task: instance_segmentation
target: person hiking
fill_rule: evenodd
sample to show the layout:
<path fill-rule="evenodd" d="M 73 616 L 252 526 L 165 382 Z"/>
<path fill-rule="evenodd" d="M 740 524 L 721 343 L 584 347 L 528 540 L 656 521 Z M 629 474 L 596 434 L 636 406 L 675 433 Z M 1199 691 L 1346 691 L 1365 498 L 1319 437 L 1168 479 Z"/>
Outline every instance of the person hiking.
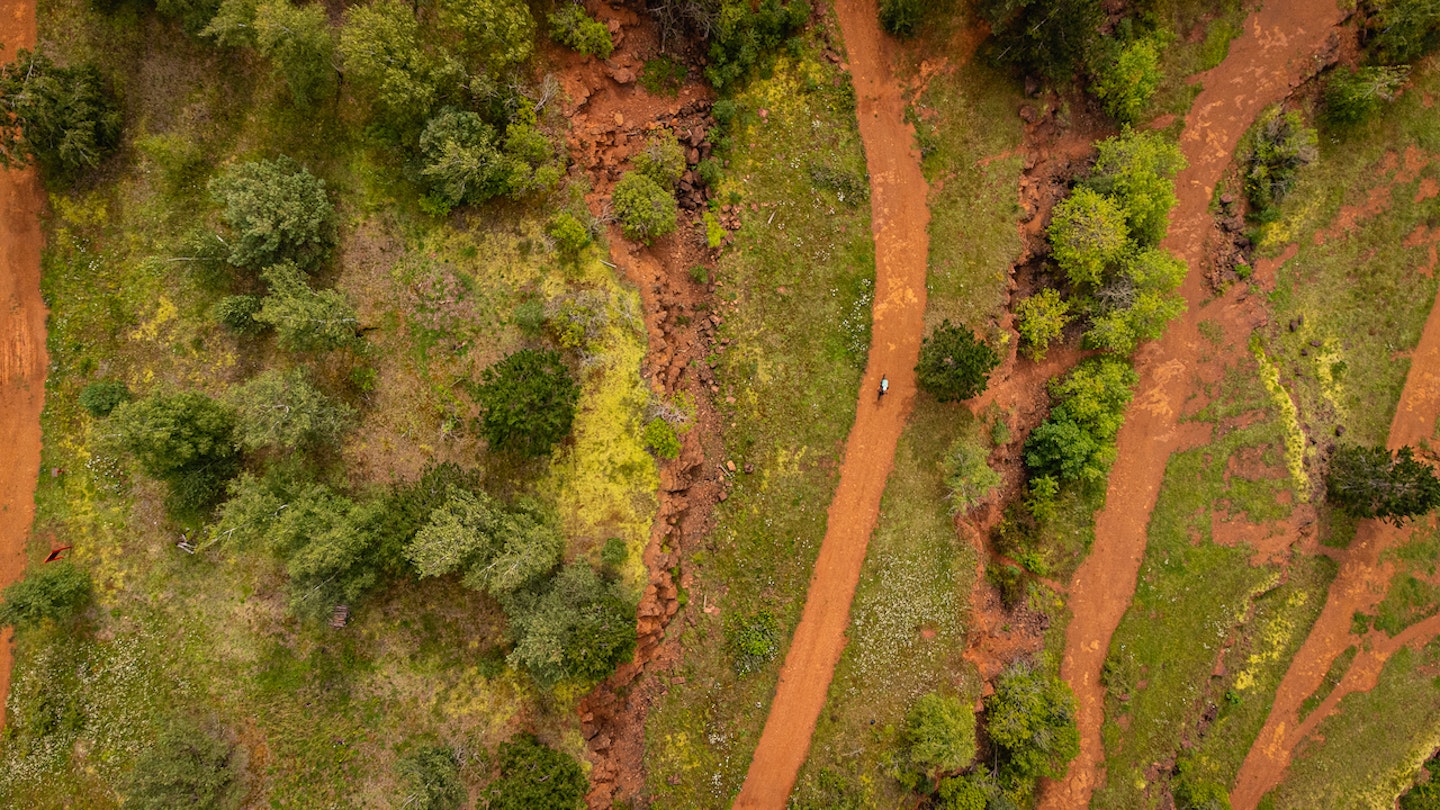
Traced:
<path fill-rule="evenodd" d="M 889 384 L 886 375 L 882 374 L 882 376 L 879 387 L 878 398 L 884 396 L 888 391 Z"/>

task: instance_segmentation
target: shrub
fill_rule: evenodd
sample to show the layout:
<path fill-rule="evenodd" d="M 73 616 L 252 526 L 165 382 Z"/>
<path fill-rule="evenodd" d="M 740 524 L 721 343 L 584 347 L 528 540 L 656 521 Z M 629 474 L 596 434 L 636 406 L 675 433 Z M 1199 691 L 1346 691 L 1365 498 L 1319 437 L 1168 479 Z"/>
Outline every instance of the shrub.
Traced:
<path fill-rule="evenodd" d="M 484 370 L 481 384 L 475 388 L 475 397 L 481 408 L 481 431 L 493 447 L 537 457 L 548 454 L 553 445 L 569 435 L 580 391 L 557 352 L 523 349 Z"/>
<path fill-rule="evenodd" d="M 269 288 L 269 294 L 263 298 L 261 308 L 254 317 L 255 322 L 275 328 L 280 347 L 288 351 L 305 352 L 329 351 L 348 347 L 356 344 L 359 321 L 354 309 L 338 290 L 312 290 L 304 276 L 293 264 L 283 263 L 270 267 L 261 274 Z"/>
<path fill-rule="evenodd" d="M 1353 126 L 1361 123 L 1377 111 L 1383 103 L 1393 101 L 1409 74 L 1409 66 L 1386 67 L 1382 66 L 1368 66 L 1359 68 L 1337 69 L 1326 84 L 1324 95 L 1324 109 L 1326 121 L 1337 126 Z"/>
<path fill-rule="evenodd" d="M 216 203 L 223 206 L 222 219 L 232 231 L 229 260 L 233 266 L 257 269 L 288 261 L 304 271 L 313 270 L 326 260 L 334 243 L 334 209 L 326 193 L 324 183 L 290 158 L 283 156 L 273 161 L 259 160 L 232 165 L 208 184 L 209 191 Z"/>
<path fill-rule="evenodd" d="M 530 734 L 520 734 L 499 746 L 499 775 L 485 791 L 488 810 L 579 810 L 582 805 L 588 783 L 581 767 L 574 759 L 547 746 Z"/>
<path fill-rule="evenodd" d="M 1057 290 L 1046 288 L 1018 303 L 1015 308 L 1016 326 L 1025 356 L 1036 362 L 1042 360 L 1051 342 L 1060 336 L 1069 320 L 1069 303 L 1061 298 Z"/>
<path fill-rule="evenodd" d="M 611 56 L 614 46 L 610 32 L 605 24 L 587 14 L 582 6 L 572 3 L 566 3 L 548 17 L 551 38 L 557 42 L 571 48 L 584 55 L 607 59 Z"/>
<path fill-rule="evenodd" d="M 468 798 L 465 786 L 459 775 L 459 763 L 453 750 L 445 746 L 430 745 L 418 748 L 401 758 L 397 765 L 397 770 L 405 786 L 404 807 L 416 810 L 458 810 Z"/>
<path fill-rule="evenodd" d="M 1262 217 L 1275 205 L 1280 202 L 1293 186 L 1300 169 L 1314 161 L 1318 155 L 1316 132 L 1305 126 L 1298 112 L 1281 113 L 1278 108 L 1272 108 L 1260 118 L 1247 136 L 1248 143 L 1242 148 L 1245 190 L 1252 205 Z"/>
<path fill-rule="evenodd" d="M 198 810 L 217 810 L 232 807 L 237 803 L 237 779 L 231 759 L 232 746 L 187 720 L 174 720 L 162 729 L 154 744 L 137 759 L 123 789 L 124 807 L 142 810 L 172 810 L 183 807 Z"/>
<path fill-rule="evenodd" d="M 61 622 L 80 612 L 91 601 L 92 585 L 89 574 L 67 560 L 31 568 L 23 578 L 7 586 L 0 594 L 0 626 L 11 626 L 18 630 L 33 628 L 48 621 Z"/>
<path fill-rule="evenodd" d="M 557 247 L 562 254 L 572 258 L 576 257 L 591 243 L 592 239 L 589 229 L 574 215 L 563 210 L 552 217 L 547 226 L 547 232 L 555 241 Z"/>
<path fill-rule="evenodd" d="M 727 617 L 724 629 L 726 648 L 731 658 L 736 674 L 743 675 L 760 670 L 778 655 L 781 639 L 778 621 L 770 611 L 760 611 L 743 616 L 735 615 Z"/>
<path fill-rule="evenodd" d="M 1129 234 L 1123 211 L 1113 200 L 1087 187 L 1079 187 L 1055 207 L 1048 233 L 1056 263 L 1073 284 L 1097 286 L 1103 283 L 1108 268 L 1120 259 L 1129 244 Z"/>
<path fill-rule="evenodd" d="M 1123 123 L 1135 123 L 1141 116 L 1163 79 L 1160 63 L 1160 42 L 1150 37 L 1142 37 L 1115 48 L 1107 55 L 1103 65 L 1096 73 L 1091 85 L 1092 91 L 1112 117 Z"/>
<path fill-rule="evenodd" d="M 616 215 L 621 222 L 627 237 L 647 244 L 655 238 L 673 232 L 677 226 L 678 209 L 673 194 L 650 177 L 637 171 L 633 171 L 625 174 L 613 189 L 611 202 Z"/>
<path fill-rule="evenodd" d="M 784 41 L 803 28 L 811 13 L 811 6 L 803 0 L 763 0 L 753 5 L 747 0 L 720 0 L 718 12 L 699 9 L 700 15 L 710 27 L 709 65 L 705 68 L 705 75 L 717 90 L 739 82 L 755 67 L 768 58 Z M 657 9 L 662 18 L 668 15 L 683 19 L 690 13 L 683 6 L 685 0 L 664 0 Z"/>
<path fill-rule="evenodd" d="M 953 444 L 946 455 L 944 481 L 949 494 L 952 514 L 963 514 L 991 500 L 1001 482 L 1001 476 L 988 466 L 986 453 L 963 436 Z"/>
<path fill-rule="evenodd" d="M 567 565 L 542 589 L 522 591 L 511 595 L 503 602 L 517 641 L 507 660 L 514 666 L 525 669 L 541 686 L 550 686 L 565 680 L 593 683 L 609 676 L 619 664 L 630 659 L 636 644 L 635 608 L 623 598 L 614 585 L 603 581 L 587 563 L 576 561 Z"/>
<path fill-rule="evenodd" d="M 927 0 L 881 0 L 878 10 L 878 15 L 881 25 L 888 33 L 901 38 L 910 38 L 918 33 L 929 10 Z"/>
<path fill-rule="evenodd" d="M 1045 776 L 1056 778 L 1062 776 L 1068 763 L 1079 752 L 1079 740 L 1075 722 L 1075 699 L 1068 686 L 1056 676 L 1045 673 L 1029 662 L 1020 661 L 1007 668 L 997 679 L 994 693 L 985 700 L 987 735 L 999 754 L 1001 774 L 1008 773 L 1023 779 Z"/>
<path fill-rule="evenodd" d="M 643 150 L 635 156 L 633 160 L 635 171 L 649 178 L 662 187 L 672 189 L 684 173 L 686 168 L 686 155 L 674 134 L 669 130 L 664 130 L 652 136 Z"/>
<path fill-rule="evenodd" d="M 681 450 L 681 444 L 673 426 L 663 418 L 657 417 L 650 420 L 644 428 L 643 439 L 645 446 L 654 452 L 657 457 L 672 460 L 678 458 Z"/>
<path fill-rule="evenodd" d="M 109 416 L 116 408 L 132 399 L 128 386 L 122 380 L 106 379 L 90 383 L 81 392 L 78 398 L 79 405 L 93 417 L 102 418 Z"/>
<path fill-rule="evenodd" d="M 228 397 L 237 414 L 237 435 L 241 446 L 251 450 L 267 447 L 291 450 L 312 448 L 317 445 L 336 441 L 355 422 L 356 410 L 343 403 L 332 400 L 312 384 L 304 367 L 297 367 L 288 371 L 270 370 L 231 390 Z"/>
<path fill-rule="evenodd" d="M 989 374 L 999 362 L 999 357 L 995 350 L 980 340 L 969 329 L 953 326 L 947 319 L 923 340 L 916 370 L 918 386 L 935 396 L 940 402 L 962 401 L 978 395 L 986 389 Z"/>
<path fill-rule="evenodd" d="M 1212 781 L 1195 781 L 1183 775 L 1171 784 L 1176 810 L 1232 810 L 1228 794 L 1224 786 Z"/>
<path fill-rule="evenodd" d="M 238 470 L 238 454 L 235 442 L 235 415 L 230 409 L 200 393 L 186 392 L 177 394 L 153 394 L 146 398 L 119 406 L 112 415 L 119 445 L 131 454 L 146 474 L 170 485 L 170 507 L 179 511 L 193 511 L 211 505 L 221 493 L 223 486 Z"/>
<path fill-rule="evenodd" d="M 0 164 L 6 167 L 36 163 L 52 180 L 68 181 L 81 171 L 96 168 L 119 144 L 123 115 L 108 84 L 94 65 L 59 67 L 43 54 L 20 49 L 14 61 L 0 69 Z"/>
<path fill-rule="evenodd" d="M 1368 447 L 1344 444 L 1337 449 L 1331 459 L 1326 481 L 1329 502 L 1347 514 L 1359 518 L 1378 518 L 1399 526 L 1409 519 L 1427 513 L 1440 504 L 1440 480 L 1426 463 L 1416 459 L 1410 446 L 1401 447 L 1393 454 L 1385 447 Z"/>
<path fill-rule="evenodd" d="M 956 772 L 968 765 L 976 755 L 975 716 L 970 706 L 957 697 L 928 693 L 914 702 L 907 712 L 903 739 L 907 764 L 914 771 L 922 774 L 933 783 L 937 783 L 942 775 Z"/>
<path fill-rule="evenodd" d="M 232 295 L 220 299 L 212 308 L 212 318 L 233 332 L 240 335 L 255 335 L 265 330 L 266 326 L 255 319 L 263 304 L 261 297 L 253 295 Z"/>

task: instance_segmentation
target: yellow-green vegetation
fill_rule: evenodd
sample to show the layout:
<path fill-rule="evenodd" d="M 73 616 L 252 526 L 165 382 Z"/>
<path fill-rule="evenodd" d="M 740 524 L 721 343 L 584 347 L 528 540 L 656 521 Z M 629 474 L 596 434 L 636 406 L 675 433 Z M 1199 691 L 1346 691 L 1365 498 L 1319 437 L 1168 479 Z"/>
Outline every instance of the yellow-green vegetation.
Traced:
<path fill-rule="evenodd" d="M 729 348 L 715 354 L 728 457 L 737 465 L 731 495 L 717 510 L 718 522 L 705 549 L 693 555 L 697 585 L 687 596 L 695 625 L 685 628 L 684 684 L 674 683 L 647 722 L 647 765 L 656 807 L 727 807 L 740 785 L 772 694 L 783 645 L 797 622 L 834 487 L 839 455 L 853 418 L 860 373 L 868 350 L 873 264 L 869 211 L 864 198 L 816 185 L 816 177 L 866 177 L 855 123 L 853 93 L 843 74 L 821 58 L 814 38 L 806 37 L 791 55 L 780 55 L 769 78 L 758 78 L 717 106 L 716 117 L 726 121 L 719 155 L 731 165 L 717 192 L 721 202 L 766 206 L 747 216 L 718 267 L 716 302 Z M 731 650 L 751 651 L 752 644 L 726 644 L 727 620 L 736 639 L 746 641 L 745 629 L 766 611 L 774 617 L 782 640 L 780 652 L 762 665 L 750 656 L 742 668 L 732 658 Z"/>

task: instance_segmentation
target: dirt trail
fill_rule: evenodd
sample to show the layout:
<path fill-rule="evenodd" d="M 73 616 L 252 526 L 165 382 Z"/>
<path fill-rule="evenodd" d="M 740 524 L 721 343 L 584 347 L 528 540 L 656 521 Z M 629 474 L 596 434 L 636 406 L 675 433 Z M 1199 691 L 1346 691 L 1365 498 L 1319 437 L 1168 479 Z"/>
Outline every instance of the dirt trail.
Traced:
<path fill-rule="evenodd" d="M 1201 361 L 1206 349 L 1197 325 L 1204 319 L 1218 320 L 1225 329 L 1228 343 L 1243 342 L 1248 307 L 1235 292 L 1206 304 L 1207 291 L 1203 276 L 1204 242 L 1213 222 L 1208 210 L 1212 191 L 1230 161 L 1240 137 L 1263 107 L 1279 99 L 1318 65 L 1315 57 L 1344 15 L 1331 0 L 1272 0 L 1246 21 L 1244 33 L 1232 43 L 1226 61 L 1199 77 L 1205 88 L 1193 104 L 1179 143 L 1189 165 L 1177 179 L 1178 204 L 1164 246 L 1183 258 L 1190 269 L 1182 290 L 1190 309 L 1159 341 L 1143 348 L 1135 363 L 1141 379 L 1118 439 L 1118 458 L 1109 480 L 1105 508 L 1097 515 L 1094 546 L 1072 581 L 1069 606 L 1074 616 L 1068 628 L 1061 674 L 1077 694 L 1081 750 L 1063 780 L 1044 785 L 1040 807 L 1050 810 L 1085 807 L 1103 776 L 1101 731 L 1105 692 L 1099 678 L 1112 636 L 1130 602 L 1146 543 L 1147 528 L 1169 457 L 1186 442 L 1185 432 L 1176 429 L 1181 410 L 1197 392 L 1196 375 L 1224 360 Z"/>
<path fill-rule="evenodd" d="M 1335 555 L 1340 567 L 1321 613 L 1279 685 L 1269 717 L 1242 764 L 1231 799 L 1235 810 L 1250 810 L 1282 780 L 1298 745 L 1333 712 L 1344 695 L 1373 688 L 1385 662 L 1399 647 L 1424 645 L 1440 631 L 1440 617 L 1430 617 L 1392 638 L 1377 630 L 1365 635 L 1364 642 L 1350 631 L 1355 612 L 1371 612 L 1383 598 L 1395 569 L 1391 563 L 1380 561 L 1383 552 L 1404 542 L 1412 533 L 1375 520 L 1362 523 L 1349 547 Z M 1424 326 L 1390 429 L 1388 443 L 1392 449 L 1430 439 L 1440 416 L 1440 294 Z M 1359 644 L 1361 650 L 1338 685 L 1303 722 L 1298 721 L 1300 705 L 1318 690 L 1334 660 L 1352 644 Z"/>
<path fill-rule="evenodd" d="M 856 420 L 848 437 L 839 483 L 828 513 L 827 529 L 807 593 L 806 603 L 779 677 L 779 686 L 735 808 L 784 808 L 810 746 L 811 737 L 844 644 L 851 603 L 899 438 L 915 397 L 914 370 L 922 337 L 928 245 L 927 189 L 911 129 L 904 121 L 902 92 L 892 73 L 889 49 L 878 29 L 875 0 L 838 0 L 836 7 L 857 98 L 857 116 L 871 180 L 872 227 L 876 246 L 876 288 L 871 349 L 858 400 Z M 881 401 L 875 394 L 882 372 L 890 379 L 890 393 Z"/>
<path fill-rule="evenodd" d="M 25 564 L 24 548 L 34 514 L 34 494 L 40 462 L 40 416 L 44 394 L 44 377 L 48 361 L 45 349 L 45 310 L 39 287 L 42 235 L 38 219 L 45 199 L 33 168 L 21 171 L 0 171 L 0 447 L 5 448 L 5 461 L 0 464 L 0 588 L 21 577 Z M 18 48 L 33 47 L 36 35 L 35 0 L 0 0 L 0 62 L 10 62 Z M 4 726 L 11 667 L 10 630 L 0 635 L 0 729 Z"/>

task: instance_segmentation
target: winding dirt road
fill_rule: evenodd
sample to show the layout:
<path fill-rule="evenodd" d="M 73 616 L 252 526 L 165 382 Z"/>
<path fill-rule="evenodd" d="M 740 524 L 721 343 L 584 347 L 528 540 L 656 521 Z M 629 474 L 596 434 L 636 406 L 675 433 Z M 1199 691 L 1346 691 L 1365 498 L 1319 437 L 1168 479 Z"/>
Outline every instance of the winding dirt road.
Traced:
<path fill-rule="evenodd" d="M 43 404 L 47 357 L 45 349 L 45 308 L 40 295 L 40 252 L 43 238 L 38 221 L 45 197 L 34 170 L 0 171 L 0 447 L 5 449 L 0 465 L 0 588 L 20 578 L 25 564 L 24 548 L 34 514 L 34 494 L 40 462 L 40 414 Z M 0 62 L 10 62 L 18 48 L 33 47 L 36 35 L 35 0 L 0 0 Z M 0 728 L 4 723 L 5 701 L 10 685 L 11 655 L 10 632 L 7 628 L 0 637 Z"/>
<path fill-rule="evenodd" d="M 1403 646 L 1420 647 L 1440 634 L 1440 616 L 1431 616 L 1391 638 L 1376 630 L 1362 638 L 1352 633 L 1352 617 L 1358 612 L 1371 613 L 1383 598 L 1394 573 L 1394 565 L 1381 559 L 1383 552 L 1407 541 L 1414 527 L 1397 528 L 1379 521 L 1364 521 L 1349 546 L 1336 557 L 1341 569 L 1329 589 L 1325 606 L 1280 683 L 1269 717 L 1243 762 L 1231 799 L 1234 810 L 1253 810 L 1265 794 L 1281 782 L 1296 749 L 1338 705 L 1345 695 L 1374 688 L 1386 660 Z M 1433 436 L 1440 413 L 1440 292 L 1428 315 L 1387 437 L 1390 449 L 1416 445 Z M 1340 682 L 1302 722 L 1298 708 L 1319 688 L 1334 660 L 1354 643 L 1361 648 Z"/>
<path fill-rule="evenodd" d="M 776 695 L 735 808 L 784 808 L 809 749 L 811 738 L 844 644 L 851 604 L 900 435 L 915 397 L 914 373 L 923 331 L 929 219 L 927 191 L 911 129 L 903 120 L 904 102 L 890 68 L 889 50 L 877 26 L 876 0 L 837 0 L 836 9 L 846 45 L 857 102 L 858 123 L 870 173 L 872 221 L 876 250 L 876 291 L 871 348 L 858 400 L 856 421 L 849 435 L 839 480 L 801 618 L 780 673 Z M 876 398 L 881 374 L 889 375 L 890 392 L 882 401 Z"/>
<path fill-rule="evenodd" d="M 1071 583 L 1069 605 L 1074 617 L 1068 627 L 1061 676 L 1077 694 L 1081 750 L 1064 779 L 1044 785 L 1040 806 L 1044 810 L 1067 810 L 1089 806 L 1091 794 L 1103 778 L 1102 726 L 1105 694 L 1100 679 L 1112 636 L 1131 601 L 1146 543 L 1148 525 L 1170 455 L 1186 445 L 1189 432 L 1178 429 L 1180 411 L 1197 391 L 1196 380 L 1203 364 L 1204 342 L 1197 326 L 1204 319 L 1218 320 L 1226 329 L 1227 342 L 1245 339 L 1234 327 L 1243 313 L 1234 294 L 1206 303 L 1207 291 L 1200 266 L 1211 221 L 1207 204 L 1242 135 L 1262 108 L 1278 100 L 1314 68 L 1314 55 L 1344 15 L 1332 0 L 1271 0 L 1250 17 L 1222 64 L 1198 77 L 1205 87 L 1193 104 L 1179 143 L 1189 165 L 1176 180 L 1179 203 L 1163 246 L 1184 259 L 1190 269 L 1182 290 L 1189 307 L 1185 316 L 1170 327 L 1163 339 L 1142 349 L 1135 365 L 1141 379 L 1118 439 L 1118 458 L 1108 482 L 1106 504 L 1096 519 L 1094 546 Z"/>

